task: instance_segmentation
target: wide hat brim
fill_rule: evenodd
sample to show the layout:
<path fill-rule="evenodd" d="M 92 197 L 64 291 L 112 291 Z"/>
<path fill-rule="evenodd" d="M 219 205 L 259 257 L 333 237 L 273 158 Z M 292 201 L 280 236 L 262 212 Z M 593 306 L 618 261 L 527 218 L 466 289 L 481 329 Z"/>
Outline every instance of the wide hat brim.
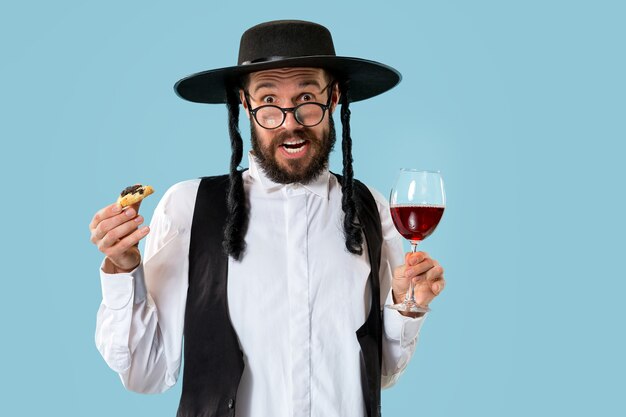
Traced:
<path fill-rule="evenodd" d="M 323 55 L 277 59 L 261 62 L 234 66 L 199 72 L 186 77 L 178 81 L 174 87 L 176 94 L 183 99 L 194 102 L 215 104 L 227 102 L 227 88 L 236 88 L 239 84 L 239 80 L 241 76 L 254 72 L 272 69 L 292 67 L 303 67 L 322 68 L 329 71 L 342 82 L 347 82 L 349 101 L 354 102 L 367 99 L 388 91 L 399 83 L 401 79 L 401 74 L 393 68 L 381 63 L 359 58 Z"/>

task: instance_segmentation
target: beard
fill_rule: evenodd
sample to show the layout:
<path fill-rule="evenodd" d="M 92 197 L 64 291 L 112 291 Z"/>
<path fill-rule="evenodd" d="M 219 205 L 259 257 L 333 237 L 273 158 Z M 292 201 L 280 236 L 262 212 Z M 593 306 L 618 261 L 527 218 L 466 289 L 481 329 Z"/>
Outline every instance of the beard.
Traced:
<path fill-rule="evenodd" d="M 252 151 L 260 167 L 268 178 L 277 183 L 284 184 L 296 183 L 307 184 L 318 178 L 320 174 L 328 168 L 329 156 L 333 149 L 336 141 L 336 134 L 333 116 L 329 114 L 329 131 L 322 133 L 323 137 L 319 138 L 309 129 L 305 127 L 291 132 L 284 132 L 274 137 L 269 145 L 264 147 L 259 143 L 255 123 L 251 118 L 250 124 L 251 128 L 251 139 Z M 308 140 L 312 157 L 309 161 L 293 160 L 287 160 L 290 170 L 280 166 L 275 156 L 275 151 L 287 138 L 295 138 Z"/>

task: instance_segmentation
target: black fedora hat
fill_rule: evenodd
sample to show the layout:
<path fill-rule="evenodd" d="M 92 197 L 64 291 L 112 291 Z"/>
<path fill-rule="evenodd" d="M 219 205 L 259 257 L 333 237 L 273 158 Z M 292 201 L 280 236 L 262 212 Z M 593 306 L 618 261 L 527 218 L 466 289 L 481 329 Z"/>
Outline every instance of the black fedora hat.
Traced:
<path fill-rule="evenodd" d="M 348 82 L 350 101 L 354 102 L 372 97 L 387 91 L 399 83 L 401 76 L 397 70 L 378 62 L 357 58 L 336 56 L 331 34 L 324 26 L 311 22 L 292 20 L 281 20 L 263 23 L 250 28 L 242 35 L 237 65 L 197 73 L 179 80 L 174 87 L 177 94 L 185 100 L 202 103 L 225 103 L 227 99 L 226 88 L 238 85 L 239 78 L 243 75 L 262 70 L 290 67 L 313 67 L 326 69 L 341 80 Z"/>

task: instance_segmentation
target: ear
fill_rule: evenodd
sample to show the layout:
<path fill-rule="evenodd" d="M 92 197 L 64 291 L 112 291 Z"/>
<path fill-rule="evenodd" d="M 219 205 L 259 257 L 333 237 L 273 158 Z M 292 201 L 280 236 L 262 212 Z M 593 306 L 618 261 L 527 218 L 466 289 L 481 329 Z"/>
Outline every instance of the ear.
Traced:
<path fill-rule="evenodd" d="M 247 118 L 250 119 L 249 109 L 248 108 L 247 101 L 245 98 L 245 94 L 243 90 L 241 88 L 239 91 L 240 101 L 246 113 Z"/>
<path fill-rule="evenodd" d="M 333 113 L 335 109 L 339 102 L 341 95 L 339 88 L 339 84 L 335 83 L 333 87 L 331 102 L 330 112 Z"/>

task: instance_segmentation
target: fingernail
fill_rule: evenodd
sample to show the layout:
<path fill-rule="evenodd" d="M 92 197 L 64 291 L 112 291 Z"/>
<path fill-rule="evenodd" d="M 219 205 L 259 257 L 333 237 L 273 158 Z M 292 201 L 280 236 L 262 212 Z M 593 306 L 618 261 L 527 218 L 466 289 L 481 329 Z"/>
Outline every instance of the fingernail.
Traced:
<path fill-rule="evenodd" d="M 128 217 L 133 217 L 135 215 L 135 211 L 132 209 L 127 209 L 125 213 Z"/>
<path fill-rule="evenodd" d="M 144 220 L 143 219 L 142 216 L 137 216 L 134 220 L 135 222 L 140 223 Z"/>
<path fill-rule="evenodd" d="M 141 229 L 141 230 L 143 234 L 147 234 L 149 230 L 148 226 Z"/>
<path fill-rule="evenodd" d="M 113 206 L 112 211 L 113 213 L 117 213 L 121 211 L 121 206 L 118 204 L 117 204 Z"/>

